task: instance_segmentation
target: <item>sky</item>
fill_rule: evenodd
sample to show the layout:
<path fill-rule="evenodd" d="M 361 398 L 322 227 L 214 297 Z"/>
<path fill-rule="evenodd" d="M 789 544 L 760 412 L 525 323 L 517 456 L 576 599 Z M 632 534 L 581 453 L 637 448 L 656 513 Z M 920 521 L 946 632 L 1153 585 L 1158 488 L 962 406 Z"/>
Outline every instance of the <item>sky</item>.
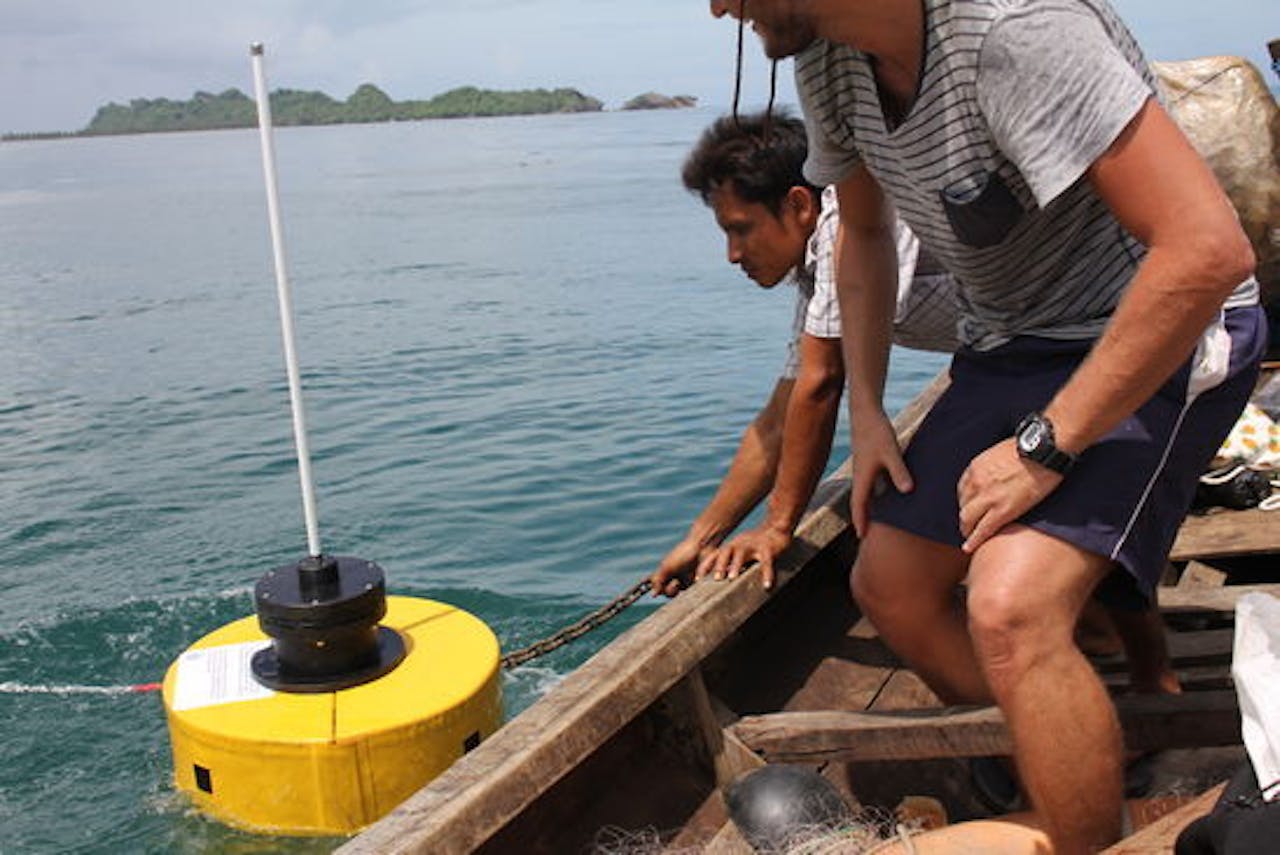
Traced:
<path fill-rule="evenodd" d="M 140 98 L 188 99 L 196 91 L 220 92 L 233 87 L 252 93 L 248 45 L 256 40 L 266 44 L 269 87 L 319 90 L 342 100 L 363 83 L 374 83 L 396 100 L 427 98 L 463 84 L 498 89 L 573 87 L 601 99 L 609 109 L 640 93 L 692 94 L 711 107 L 730 103 L 736 30 L 729 20 L 712 20 L 704 0 L 341 0 L 0 0 L 0 133 L 81 130 L 100 106 Z M 1152 59 L 1181 59 L 1214 54 L 1240 54 L 1258 66 L 1274 89 L 1280 84 L 1269 68 L 1266 40 L 1280 37 L 1280 2 L 1273 0 L 1112 0 Z M 768 93 L 768 69 L 753 35 L 748 34 L 743 105 L 761 107 Z M 780 100 L 795 102 L 789 64 L 780 71 Z"/>

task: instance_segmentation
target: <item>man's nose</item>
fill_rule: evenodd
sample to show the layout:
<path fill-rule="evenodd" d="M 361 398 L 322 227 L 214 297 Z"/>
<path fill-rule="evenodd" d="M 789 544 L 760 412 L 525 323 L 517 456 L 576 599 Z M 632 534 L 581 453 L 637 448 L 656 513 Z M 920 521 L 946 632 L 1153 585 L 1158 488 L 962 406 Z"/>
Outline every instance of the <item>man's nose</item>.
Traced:
<path fill-rule="evenodd" d="M 713 17 L 719 18 L 727 14 L 733 15 L 744 4 L 745 0 L 710 0 L 710 11 Z"/>
<path fill-rule="evenodd" d="M 727 257 L 730 264 L 739 264 L 743 257 L 743 253 L 741 247 L 740 242 L 730 237 L 727 242 Z"/>

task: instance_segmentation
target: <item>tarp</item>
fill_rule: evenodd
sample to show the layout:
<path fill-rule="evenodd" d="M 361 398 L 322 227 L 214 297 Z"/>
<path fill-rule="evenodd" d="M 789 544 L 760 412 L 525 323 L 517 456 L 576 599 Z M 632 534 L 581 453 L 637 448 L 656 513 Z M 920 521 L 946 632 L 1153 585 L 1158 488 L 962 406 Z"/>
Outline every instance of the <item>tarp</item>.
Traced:
<path fill-rule="evenodd" d="M 1243 57 L 1220 56 L 1173 62 L 1155 62 L 1151 64 L 1161 86 L 1166 107 L 1213 170 L 1234 205 L 1258 258 L 1257 278 L 1262 285 L 1264 304 L 1280 304 L 1280 111 L 1260 72 Z"/>

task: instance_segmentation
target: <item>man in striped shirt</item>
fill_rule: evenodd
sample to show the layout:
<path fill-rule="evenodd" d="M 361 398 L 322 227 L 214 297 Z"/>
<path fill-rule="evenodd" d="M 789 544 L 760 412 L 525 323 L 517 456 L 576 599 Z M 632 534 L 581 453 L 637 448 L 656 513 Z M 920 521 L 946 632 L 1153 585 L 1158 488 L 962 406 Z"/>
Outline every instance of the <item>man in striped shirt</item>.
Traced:
<path fill-rule="evenodd" d="M 808 501 L 829 455 L 844 377 L 839 339 L 841 323 L 836 301 L 833 254 L 839 218 L 834 188 L 819 189 L 805 181 L 802 172 L 807 150 L 804 124 L 781 110 L 770 115 L 724 116 L 707 129 L 688 157 L 681 176 L 686 187 L 711 207 L 726 237 L 728 260 L 764 289 L 786 282 L 796 287 L 795 313 L 785 366 L 769 398 L 745 433 L 717 492 L 651 576 L 654 594 L 674 595 L 684 582 L 711 572 L 728 576 L 729 558 L 741 555 L 774 528 L 785 529 L 788 536 Z M 950 353 L 955 347 L 954 289 L 949 276 L 921 256 L 915 236 L 899 224 L 894 236 L 904 288 L 895 301 L 894 338 L 901 345 Z M 770 518 L 785 517 L 787 521 L 740 535 L 723 551 L 719 545 L 777 483 L 788 483 L 789 473 L 804 468 L 805 482 L 788 492 L 799 498 L 785 506 L 770 502 Z M 732 566 L 735 577 L 742 564 Z M 771 581 L 771 565 L 764 568 Z"/>
<path fill-rule="evenodd" d="M 842 233 L 837 280 L 854 447 L 852 516 L 862 542 L 852 578 L 854 595 L 885 638 L 948 703 L 998 702 L 1010 726 L 1017 765 L 1038 819 L 1059 852 L 1088 852 L 1115 839 L 1120 832 L 1122 744 L 1118 722 L 1103 686 L 1071 640 L 1077 614 L 1096 590 L 1141 608 L 1148 600 L 1203 467 L 1247 400 L 1264 340 L 1251 248 L 1213 175 L 1160 106 L 1142 52 L 1105 0 L 711 0 L 713 15 L 747 15 L 772 58 L 792 56 L 809 135 L 808 180 L 838 187 Z M 882 406 L 895 269 L 886 198 L 958 283 L 960 349 L 952 364 L 952 384 L 903 456 Z M 954 590 L 968 585 L 966 614 L 954 610 Z"/>

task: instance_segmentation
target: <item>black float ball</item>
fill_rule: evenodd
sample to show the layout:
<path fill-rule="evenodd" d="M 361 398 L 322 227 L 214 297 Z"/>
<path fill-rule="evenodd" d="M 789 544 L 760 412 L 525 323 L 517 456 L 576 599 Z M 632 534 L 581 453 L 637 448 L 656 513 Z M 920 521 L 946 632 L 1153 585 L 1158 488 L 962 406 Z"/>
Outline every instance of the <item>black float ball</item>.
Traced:
<path fill-rule="evenodd" d="M 759 852 L 777 852 L 796 842 L 799 836 L 816 830 L 831 829 L 849 822 L 852 818 L 849 808 L 836 788 L 812 768 L 792 765 L 768 765 L 748 774 L 731 786 L 726 797 L 729 816 L 749 843 Z"/>

